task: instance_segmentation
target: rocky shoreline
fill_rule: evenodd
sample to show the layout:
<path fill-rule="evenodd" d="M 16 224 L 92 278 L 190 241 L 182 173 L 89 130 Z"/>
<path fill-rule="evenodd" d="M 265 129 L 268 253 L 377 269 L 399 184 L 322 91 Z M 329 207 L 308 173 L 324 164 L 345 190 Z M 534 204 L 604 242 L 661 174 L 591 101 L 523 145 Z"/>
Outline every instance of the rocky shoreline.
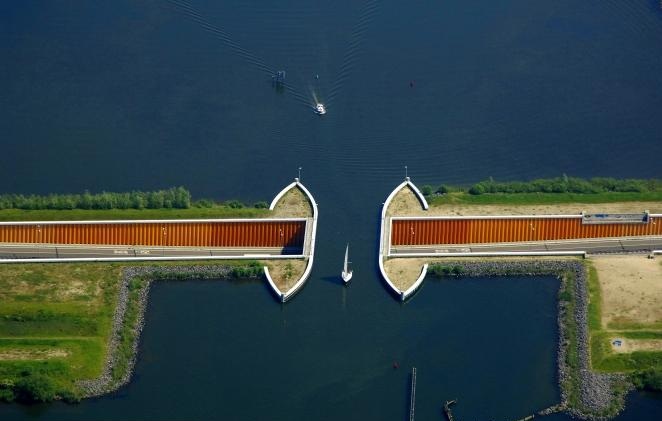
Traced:
<path fill-rule="evenodd" d="M 136 360 L 141 332 L 144 326 L 144 316 L 150 288 L 152 282 L 158 280 L 207 279 L 224 279 L 232 276 L 233 272 L 236 268 L 232 266 L 210 265 L 192 265 L 188 266 L 131 266 L 122 268 L 117 304 L 113 315 L 110 340 L 109 341 L 107 355 L 101 375 L 95 379 L 81 381 L 77 384 L 81 391 L 81 398 L 94 397 L 113 392 L 129 382 L 132 375 Z M 131 346 L 131 356 L 124 371 L 119 378 L 113 379 L 113 369 L 117 366 L 119 355 L 117 351 L 120 343 L 120 337 L 130 298 L 130 282 L 137 278 L 143 279 L 144 283 L 140 290 L 137 305 L 138 314 L 135 324 L 131 328 L 134 339 Z"/>
<path fill-rule="evenodd" d="M 574 275 L 573 292 L 575 298 L 573 315 L 579 368 L 574 369 L 568 365 L 567 357 L 570 344 L 568 328 L 565 322 L 569 307 L 567 301 L 559 299 L 557 317 L 559 332 L 558 355 L 558 378 L 562 402 L 537 414 L 542 415 L 563 410 L 575 417 L 594 420 L 611 418 L 624 408 L 627 380 L 623 375 L 591 372 L 590 365 L 588 319 L 588 297 L 587 270 L 580 260 L 498 261 L 445 261 L 443 266 L 462 267 L 462 272 L 458 275 L 471 277 L 520 275 L 529 276 L 554 275 L 561 281 L 560 292 L 567 288 L 567 279 L 562 275 L 569 272 Z M 230 277 L 235 267 L 231 266 L 195 265 L 189 266 L 137 266 L 125 267 L 122 272 L 107 355 L 102 374 L 95 379 L 78 382 L 84 398 L 98 396 L 112 392 L 129 382 L 134 370 L 140 337 L 144 324 L 144 314 L 152 281 L 170 279 L 213 279 Z M 131 348 L 131 356 L 119 378 L 113 379 L 113 370 L 118 362 L 118 348 L 125 316 L 129 305 L 131 280 L 141 278 L 145 282 L 140 290 L 137 304 L 138 314 L 135 324 L 131 327 L 134 338 Z M 573 384 L 578 386 L 577 405 L 569 405 Z"/>
<path fill-rule="evenodd" d="M 568 281 L 562 274 L 571 272 L 574 276 L 574 312 L 572 316 L 574 321 L 578 367 L 574 369 L 568 365 L 568 353 L 570 344 L 570 335 L 566 321 L 569 306 L 567 301 L 559 299 L 557 320 L 559 331 L 559 336 L 557 360 L 558 364 L 558 381 L 561 392 L 561 402 L 553 407 L 538 413 L 540 416 L 563 410 L 572 416 L 583 419 L 598 420 L 612 418 L 624 409 L 625 395 L 631 388 L 625 376 L 617 374 L 599 373 L 592 372 L 590 366 L 590 337 L 588 329 L 588 290 L 587 269 L 581 261 L 573 260 L 502 261 L 493 260 L 491 261 L 447 261 L 442 264 L 447 267 L 462 267 L 462 272 L 454 276 L 466 276 L 470 277 L 520 275 L 527 276 L 554 275 L 561 281 L 560 291 L 566 291 Z M 573 385 L 578 387 L 575 405 L 570 404 Z"/>

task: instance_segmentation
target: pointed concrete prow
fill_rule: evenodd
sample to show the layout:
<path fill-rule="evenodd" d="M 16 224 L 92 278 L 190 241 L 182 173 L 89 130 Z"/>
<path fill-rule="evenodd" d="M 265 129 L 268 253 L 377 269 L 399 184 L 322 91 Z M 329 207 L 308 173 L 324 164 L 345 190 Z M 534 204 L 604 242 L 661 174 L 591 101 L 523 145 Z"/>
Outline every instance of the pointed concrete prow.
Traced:
<path fill-rule="evenodd" d="M 264 265 L 264 273 L 271 288 L 281 302 L 286 302 L 301 289 L 310 275 L 313 265 L 318 213 L 317 204 L 308 189 L 301 183 L 299 178 L 295 178 L 295 180 L 278 193 L 271 203 L 269 209 L 276 214 L 283 213 L 289 216 L 306 218 L 306 224 L 302 254 L 302 258 L 305 263 L 305 268 L 298 278 L 292 280 L 293 270 L 270 271 L 268 267 Z M 288 260 L 280 260 L 279 264 Z"/>
<path fill-rule="evenodd" d="M 419 206 L 424 210 L 428 210 L 429 206 L 424 196 L 418 188 L 413 184 L 407 175 L 404 182 L 397 186 L 389 195 L 383 205 L 381 220 L 379 251 L 378 261 L 381 274 L 387 284 L 396 295 L 403 301 L 413 295 L 420 287 L 427 273 L 428 264 L 423 264 L 420 270 L 416 270 L 415 272 L 403 270 L 398 272 L 390 270 L 386 267 L 389 263 L 391 246 L 391 216 L 395 216 L 400 211 L 406 210 L 407 206 Z"/>

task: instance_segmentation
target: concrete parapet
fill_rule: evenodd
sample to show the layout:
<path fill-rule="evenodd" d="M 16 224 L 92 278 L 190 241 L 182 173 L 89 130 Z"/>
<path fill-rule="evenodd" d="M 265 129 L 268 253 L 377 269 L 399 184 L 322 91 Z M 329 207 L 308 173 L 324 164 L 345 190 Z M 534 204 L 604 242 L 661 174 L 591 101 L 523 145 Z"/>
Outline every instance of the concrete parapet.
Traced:
<path fill-rule="evenodd" d="M 405 291 L 401 292 L 401 301 L 405 301 L 409 297 L 418 290 L 427 274 L 427 269 L 428 271 L 429 264 L 425 263 L 423 266 L 420 274 L 416 281 Z"/>
<path fill-rule="evenodd" d="M 312 223 L 307 222 L 305 233 L 303 257 L 307 259 L 307 264 L 304 272 L 299 280 L 287 291 L 281 291 L 276 285 L 268 269 L 265 265 L 264 272 L 270 286 L 282 303 L 286 302 L 296 294 L 303 286 L 311 274 L 314 258 L 314 254 L 316 235 L 316 228 L 318 216 L 318 207 L 312 195 L 297 177 L 295 181 L 287 186 L 276 195 L 270 206 L 270 210 L 274 209 L 281 198 L 290 190 L 294 188 L 298 188 L 302 191 L 309 201 L 313 210 Z"/>
<path fill-rule="evenodd" d="M 397 287 L 388 276 L 384 267 L 384 260 L 388 255 L 390 247 L 390 232 L 387 240 L 385 233 L 386 225 L 391 223 L 387 219 L 387 213 L 389 205 L 397 193 L 402 189 L 406 187 L 410 187 L 419 200 L 423 209 L 427 210 L 429 206 L 423 195 L 417 187 L 411 182 L 409 177 L 406 177 L 404 181 L 393 189 L 384 203 L 382 209 L 380 229 L 379 251 L 378 262 L 381 275 L 393 292 L 399 296 L 402 301 L 406 300 L 420 285 L 425 276 L 427 269 L 427 264 L 423 269 L 422 274 L 414 283 L 411 287 L 404 291 Z M 409 294 L 405 292 L 410 290 Z"/>

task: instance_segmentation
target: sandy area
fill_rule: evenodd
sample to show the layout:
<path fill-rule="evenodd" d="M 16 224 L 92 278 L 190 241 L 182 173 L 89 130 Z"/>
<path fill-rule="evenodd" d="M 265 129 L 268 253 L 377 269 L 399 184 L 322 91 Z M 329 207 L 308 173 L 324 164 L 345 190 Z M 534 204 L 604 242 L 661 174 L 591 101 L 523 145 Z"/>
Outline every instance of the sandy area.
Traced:
<path fill-rule="evenodd" d="M 642 213 L 647 210 L 653 213 L 662 213 L 662 203 L 656 202 L 624 202 L 620 203 L 588 204 L 574 203 L 570 204 L 530 205 L 483 205 L 453 204 L 433 205 L 427 212 L 420 207 L 413 206 L 405 212 L 397 214 L 411 216 L 431 216 L 456 215 L 463 216 L 486 215 L 512 215 L 539 214 L 543 215 L 552 214 L 579 214 L 583 211 L 587 213 Z"/>
<path fill-rule="evenodd" d="M 384 264 L 384 268 L 390 280 L 396 287 L 402 291 L 407 290 L 418 278 L 421 272 L 423 265 L 428 261 L 423 258 L 393 258 L 385 261 Z"/>
<path fill-rule="evenodd" d="M 41 360 L 53 358 L 63 358 L 68 356 L 69 352 L 62 349 L 53 348 L 51 349 L 12 349 L 0 351 L 0 361 L 13 360 Z"/>
<path fill-rule="evenodd" d="M 94 265 L 84 265 L 73 266 L 69 271 L 60 266 L 53 266 L 34 264 L 24 265 L 4 265 L 0 267 L 0 301 L 13 301 L 15 297 L 37 296 L 38 300 L 46 300 L 54 302 L 83 299 L 90 304 L 94 303 L 85 298 L 97 299 L 102 296 L 104 282 L 99 271 L 103 270 L 107 271 L 106 266 L 102 269 Z"/>
<path fill-rule="evenodd" d="M 401 216 L 424 215 L 428 214 L 422 207 L 422 205 L 415 193 L 409 186 L 405 186 L 394 196 L 387 210 L 387 216 Z"/>
<path fill-rule="evenodd" d="M 620 256 L 595 256 L 590 259 L 598 273 L 602 296 L 602 325 L 608 329 L 613 322 L 624 323 L 638 323 L 643 324 L 662 323 L 662 258 L 650 259 L 642 255 L 622 255 Z"/>
<path fill-rule="evenodd" d="M 300 279 L 304 272 L 308 261 L 303 259 L 284 259 L 280 260 L 276 260 L 262 261 L 268 268 L 272 279 L 281 292 L 287 292 Z"/>
<path fill-rule="evenodd" d="M 493 205 L 459 204 L 448 204 L 432 205 L 427 211 L 423 209 L 420 202 L 412 189 L 407 186 L 399 191 L 392 200 L 387 212 L 387 216 L 441 216 L 448 215 L 463 216 L 486 215 L 514 215 L 537 214 L 543 215 L 560 214 L 579 214 L 583 211 L 587 213 L 642 213 L 647 210 L 652 213 L 662 213 L 662 202 L 623 202 L 619 203 L 587 204 L 579 203 L 559 204 L 521 205 L 509 205 L 505 204 Z"/>
<path fill-rule="evenodd" d="M 662 340 L 656 339 L 637 339 L 637 340 L 618 337 L 611 337 L 610 340 L 611 346 L 613 351 L 617 353 L 629 353 L 637 351 L 658 351 L 662 349 Z M 621 341 L 620 346 L 616 346 L 613 340 L 617 340 Z"/>
<path fill-rule="evenodd" d="M 291 217 L 304 218 L 313 216 L 313 211 L 312 206 L 304 192 L 298 188 L 292 188 L 284 195 L 276 205 L 272 212 L 265 217 L 271 218 L 275 217 L 279 218 L 282 217 L 287 218 Z"/>

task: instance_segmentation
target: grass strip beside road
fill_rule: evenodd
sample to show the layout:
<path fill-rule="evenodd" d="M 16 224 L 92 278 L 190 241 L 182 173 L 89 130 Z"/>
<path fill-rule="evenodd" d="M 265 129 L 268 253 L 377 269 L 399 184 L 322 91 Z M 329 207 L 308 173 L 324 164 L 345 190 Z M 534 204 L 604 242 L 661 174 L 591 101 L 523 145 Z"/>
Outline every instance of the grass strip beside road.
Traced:
<path fill-rule="evenodd" d="M 212 207 L 193 207 L 185 209 L 166 208 L 162 209 L 107 209 L 91 210 L 83 209 L 61 210 L 36 210 L 6 209 L 0 210 L 0 221 L 67 221 L 90 220 L 137 220 L 160 219 L 208 219 L 231 218 L 254 218 L 265 217 L 269 215 L 269 209 L 246 208 L 233 208 L 228 206 L 216 205 Z"/>
<path fill-rule="evenodd" d="M 432 195 L 425 197 L 431 206 L 455 204 L 465 204 L 486 205 L 490 204 L 519 205 L 558 204 L 580 204 L 630 202 L 662 202 L 662 192 L 614 192 L 592 193 L 486 193 L 478 195 L 473 195 L 466 192 L 452 192 L 440 195 Z"/>

